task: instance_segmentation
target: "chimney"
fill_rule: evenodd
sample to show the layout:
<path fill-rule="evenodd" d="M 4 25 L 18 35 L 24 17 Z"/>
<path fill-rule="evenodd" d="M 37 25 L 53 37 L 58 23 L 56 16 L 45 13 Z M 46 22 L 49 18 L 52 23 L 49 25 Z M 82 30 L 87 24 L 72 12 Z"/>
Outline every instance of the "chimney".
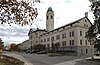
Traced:
<path fill-rule="evenodd" d="M 85 12 L 85 17 L 89 18 L 88 17 L 88 12 Z"/>

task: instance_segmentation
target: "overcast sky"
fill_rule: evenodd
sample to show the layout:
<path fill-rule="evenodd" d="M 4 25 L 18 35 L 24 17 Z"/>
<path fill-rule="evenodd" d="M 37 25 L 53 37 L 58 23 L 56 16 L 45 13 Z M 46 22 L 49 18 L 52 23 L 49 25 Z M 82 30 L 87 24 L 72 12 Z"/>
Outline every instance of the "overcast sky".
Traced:
<path fill-rule="evenodd" d="M 46 12 L 49 7 L 53 7 L 52 8 L 54 11 L 55 17 L 54 15 L 55 19 L 54 17 L 55 20 L 54 21 L 55 25 L 54 23 L 55 26 L 53 27 L 57 28 L 64 25 L 74 21 L 81 18 L 85 16 L 84 14 L 85 12 L 89 12 L 88 14 L 89 14 L 89 18 L 92 22 L 93 24 L 93 20 L 92 18 L 93 16 L 91 12 L 88 11 L 90 10 L 90 2 L 87 0 L 41 0 L 41 3 L 37 3 L 35 4 L 38 9 L 38 13 L 39 13 L 38 17 L 34 21 L 33 25 L 29 25 L 25 26 L 22 27 L 22 26 L 15 25 L 15 24 L 11 26 L 10 26 L 6 24 L 1 24 L 0 27 L 0 38 L 2 38 L 5 43 L 17 43 L 17 44 L 22 42 L 23 41 L 27 40 L 28 38 L 28 33 L 30 28 L 36 28 L 45 29 L 46 27 Z"/>

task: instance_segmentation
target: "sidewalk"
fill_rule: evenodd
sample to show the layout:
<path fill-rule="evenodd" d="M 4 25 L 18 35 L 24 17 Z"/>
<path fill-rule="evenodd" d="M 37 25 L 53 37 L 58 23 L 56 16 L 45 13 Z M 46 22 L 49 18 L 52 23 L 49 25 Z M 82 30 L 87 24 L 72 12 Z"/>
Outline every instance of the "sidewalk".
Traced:
<path fill-rule="evenodd" d="M 92 56 L 96 59 L 100 59 L 100 56 Z M 87 59 L 91 59 L 91 57 L 87 57 L 89 58 L 85 58 Z"/>
<path fill-rule="evenodd" d="M 26 65 L 34 65 L 26 59 L 20 55 L 12 53 L 8 53 L 6 54 L 2 54 L 5 55 L 10 56 L 18 59 L 26 63 L 24 64 Z"/>
<path fill-rule="evenodd" d="M 100 62 L 92 61 L 84 61 L 87 62 L 94 63 L 98 65 L 100 65 Z M 96 59 L 100 59 L 100 56 L 93 56 L 95 60 Z M 89 58 L 85 58 L 87 59 L 91 59 L 93 57 L 87 57 Z"/>
<path fill-rule="evenodd" d="M 69 61 L 63 62 L 56 64 L 53 65 L 75 65 L 77 61 L 80 61 L 84 59 L 73 59 L 75 60 L 71 60 Z"/>
<path fill-rule="evenodd" d="M 56 64 L 53 65 L 74 65 L 79 61 L 83 61 L 85 63 L 90 64 L 94 63 L 95 64 L 100 65 L 100 63 L 91 61 L 84 61 L 87 59 L 91 59 L 91 57 L 87 57 L 89 58 L 77 59 L 76 59 L 68 61 L 63 62 Z M 94 56 L 94 58 L 99 59 L 100 59 L 100 56 Z"/>

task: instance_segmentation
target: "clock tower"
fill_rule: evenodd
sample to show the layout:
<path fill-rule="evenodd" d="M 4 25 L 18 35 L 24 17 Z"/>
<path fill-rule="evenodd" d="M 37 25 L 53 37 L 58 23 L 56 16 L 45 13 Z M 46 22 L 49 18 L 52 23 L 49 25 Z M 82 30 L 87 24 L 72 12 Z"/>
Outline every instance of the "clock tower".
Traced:
<path fill-rule="evenodd" d="M 46 13 L 46 27 L 47 31 L 50 31 L 54 29 L 54 12 L 51 7 L 49 7 Z"/>

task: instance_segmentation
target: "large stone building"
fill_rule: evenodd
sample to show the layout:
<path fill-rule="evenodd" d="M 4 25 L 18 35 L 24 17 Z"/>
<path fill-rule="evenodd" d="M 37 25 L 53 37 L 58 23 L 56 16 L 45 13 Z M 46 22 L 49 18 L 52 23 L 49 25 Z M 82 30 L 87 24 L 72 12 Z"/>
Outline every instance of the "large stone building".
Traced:
<path fill-rule="evenodd" d="M 31 46 L 31 43 L 30 45 L 29 40 L 27 40 L 23 41 L 23 42 L 18 44 L 18 50 L 20 51 L 24 51 L 28 50 Z"/>
<path fill-rule="evenodd" d="M 86 55 L 93 55 L 94 51 L 94 49 L 92 45 L 90 45 L 90 44 L 86 38 L 85 37 L 86 33 L 88 29 L 92 24 L 88 18 L 88 13 L 85 13 L 85 17 L 81 18 L 80 19 L 73 22 L 65 25 L 58 28 L 54 29 L 54 12 L 51 7 L 49 7 L 46 13 L 46 29 L 37 29 L 39 28 L 35 29 L 30 29 L 29 33 L 28 33 L 30 45 L 31 43 L 33 47 L 35 43 L 36 44 L 42 44 L 46 46 L 46 48 L 50 50 L 51 48 L 52 50 L 52 46 L 55 45 L 57 46 L 57 49 L 55 50 L 62 51 L 66 51 L 73 52 L 72 54 L 79 56 Z"/>

